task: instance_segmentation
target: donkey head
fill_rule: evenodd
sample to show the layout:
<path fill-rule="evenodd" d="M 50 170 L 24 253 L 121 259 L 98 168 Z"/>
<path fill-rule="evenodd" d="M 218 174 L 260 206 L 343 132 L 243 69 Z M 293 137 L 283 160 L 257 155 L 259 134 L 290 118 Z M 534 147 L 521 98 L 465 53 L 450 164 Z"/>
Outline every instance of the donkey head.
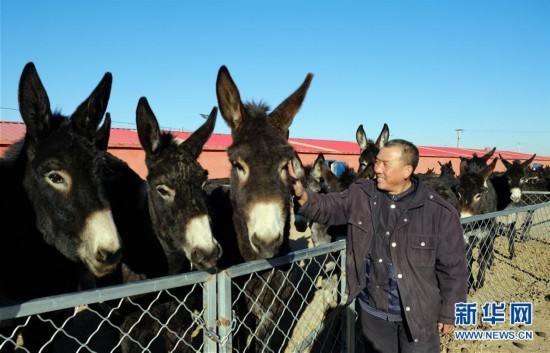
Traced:
<path fill-rule="evenodd" d="M 500 159 L 506 167 L 505 177 L 506 176 L 510 189 L 512 202 L 517 203 L 520 201 L 522 194 L 522 189 L 525 182 L 527 181 L 528 177 L 529 166 L 536 156 L 536 153 L 530 158 L 522 163 L 518 160 L 514 160 L 512 164 L 504 158 L 499 154 Z"/>
<path fill-rule="evenodd" d="M 234 222 L 238 236 L 239 248 L 246 261 L 257 258 L 271 258 L 279 253 L 283 241 L 287 241 L 289 229 L 289 206 L 291 194 L 291 182 L 287 164 L 295 155 L 286 138 L 288 129 L 301 105 L 314 75 L 308 74 L 302 85 L 276 108 L 268 114 L 269 108 L 263 104 L 242 104 L 239 92 L 226 67 L 222 65 L 218 74 L 216 87 L 218 102 L 222 116 L 231 129 L 233 143 L 228 149 L 229 159 L 232 165 L 231 176 L 231 196 L 234 207 Z"/>
<path fill-rule="evenodd" d="M 149 210 L 154 228 L 167 253 L 183 252 L 192 265 L 199 269 L 214 267 L 221 254 L 221 248 L 218 243 L 213 237 L 207 209 L 206 196 L 203 189 L 208 173 L 197 161 L 204 145 L 213 132 L 218 108 L 213 109 L 205 123 L 186 140 L 182 142 L 176 139 L 170 134 L 161 132 L 156 118 L 144 96 L 138 102 L 136 116 L 138 133 L 140 142 L 146 154 Z"/>
<path fill-rule="evenodd" d="M 459 183 L 456 189 L 459 202 L 458 210 L 462 218 L 486 213 L 495 210 L 488 209 L 487 205 L 488 205 L 487 199 L 489 196 L 488 189 L 489 191 L 488 179 L 495 167 L 498 160 L 496 157 L 491 163 L 479 172 L 475 173 L 467 173 L 460 176 Z"/>
<path fill-rule="evenodd" d="M 456 175 L 454 170 L 452 166 L 452 162 L 450 160 L 446 163 L 442 163 L 438 161 L 438 162 L 440 166 L 440 175 L 454 176 Z"/>
<path fill-rule="evenodd" d="M 491 158 L 497 148 L 495 146 L 494 148 L 481 157 L 478 157 L 476 153 L 473 154 L 472 158 L 469 158 L 460 156 L 460 174 L 473 173 L 478 173 L 485 169 L 487 165 L 487 161 Z"/>
<path fill-rule="evenodd" d="M 49 99 L 33 64 L 29 63 L 24 67 L 19 86 L 19 104 L 22 117 L 26 125 L 25 147 L 28 160 L 23 185 L 36 213 L 36 224 L 47 243 L 55 247 L 67 258 L 84 263 L 95 276 L 100 277 L 113 271 L 121 257 L 121 243 L 112 216 L 108 199 L 101 181 L 101 154 L 94 144 L 94 135 L 107 107 L 112 81 L 111 73 L 107 73 L 91 94 L 76 110 L 70 118 L 51 112 Z"/>
<path fill-rule="evenodd" d="M 305 189 L 308 189 L 316 193 L 318 193 L 327 190 L 323 190 L 322 179 L 322 167 L 325 161 L 323 154 L 319 153 L 316 159 L 312 165 L 308 165 L 304 166 L 302 162 L 297 153 L 296 152 L 292 162 L 293 170 L 296 176 L 300 181 Z"/>
<path fill-rule="evenodd" d="M 389 139 L 389 128 L 385 123 L 382 130 L 375 143 L 374 141 L 368 139 L 363 128 L 363 124 L 360 124 L 356 132 L 356 139 L 360 149 L 358 177 L 369 179 L 373 179 L 375 175 L 374 170 L 374 164 L 376 160 L 376 157 L 379 151 Z"/>

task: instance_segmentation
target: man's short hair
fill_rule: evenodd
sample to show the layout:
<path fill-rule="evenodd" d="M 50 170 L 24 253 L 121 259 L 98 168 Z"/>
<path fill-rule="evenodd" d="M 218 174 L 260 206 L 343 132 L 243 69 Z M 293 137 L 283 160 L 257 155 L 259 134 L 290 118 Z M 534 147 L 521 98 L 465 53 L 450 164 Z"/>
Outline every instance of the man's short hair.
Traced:
<path fill-rule="evenodd" d="M 407 165 L 411 165 L 413 168 L 413 173 L 416 168 L 418 164 L 419 160 L 419 153 L 417 147 L 412 143 L 406 140 L 400 139 L 394 139 L 387 142 L 383 147 L 397 147 L 401 148 L 402 152 L 402 159 Z"/>

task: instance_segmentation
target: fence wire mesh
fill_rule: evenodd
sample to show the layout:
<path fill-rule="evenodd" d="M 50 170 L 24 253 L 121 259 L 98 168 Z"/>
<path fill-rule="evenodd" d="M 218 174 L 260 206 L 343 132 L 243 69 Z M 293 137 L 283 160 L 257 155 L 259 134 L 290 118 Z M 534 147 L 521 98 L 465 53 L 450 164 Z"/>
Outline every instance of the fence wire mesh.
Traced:
<path fill-rule="evenodd" d="M 257 271 L 232 275 L 231 288 L 227 293 L 231 298 L 231 309 L 235 313 L 233 329 L 229 334 L 232 338 L 229 350 L 235 352 L 305 352 L 316 351 L 335 352 L 341 349 L 340 337 L 344 324 L 341 320 L 345 299 L 343 278 L 342 274 L 343 252 L 339 251 L 293 261 L 276 268 L 268 268 Z"/>
<path fill-rule="evenodd" d="M 469 263 L 469 291 L 471 298 L 480 301 L 506 301 L 530 298 L 534 295 L 533 291 L 543 291 L 550 277 L 550 203 L 534 205 L 514 207 L 495 213 L 463 219 L 464 235 L 467 246 L 467 255 Z M 534 195 L 536 199 L 540 199 L 540 195 Z"/>
<path fill-rule="evenodd" d="M 8 307 L 0 307 L 0 352 L 47 352 L 346 352 L 363 351 L 356 305 L 345 306 L 345 242 L 341 241 L 295 252 L 281 258 L 238 265 L 217 273 L 198 272 L 78 293 L 41 299 Z M 550 194 L 526 194 L 525 206 L 462 220 L 471 267 L 470 286 L 468 301 L 535 301 L 547 295 L 550 275 L 550 201 L 541 204 L 537 201 L 550 199 Z M 452 347 L 451 341 L 442 340 L 442 347 Z"/>
<path fill-rule="evenodd" d="M 204 282 L 207 272 L 193 278 L 186 276 L 174 276 L 157 280 L 97 290 L 45 298 L 15 306 L 0 309 L 0 352 L 189 352 L 211 351 L 206 338 L 212 331 L 213 324 L 208 325 L 204 319 L 211 316 L 207 298 L 204 294 L 208 292 L 208 282 Z M 82 304 L 70 306 L 80 300 Z"/>
<path fill-rule="evenodd" d="M 345 302 L 343 269 L 345 241 L 296 252 L 274 261 L 260 261 L 243 264 L 217 274 L 198 273 L 195 279 L 185 275 L 156 280 L 151 280 L 97 290 L 45 298 L 15 306 L 0 308 L 0 352 L 221 352 L 225 351 L 244 352 L 322 352 L 340 351 L 343 346 Z M 227 278 L 232 295 L 226 296 L 216 286 Z M 217 307 L 228 309 L 226 314 L 221 310 L 217 313 Z M 238 274 L 232 279 L 232 271 Z"/>
<path fill-rule="evenodd" d="M 467 301 L 481 306 L 487 303 L 529 303 L 533 305 L 534 315 L 548 316 L 545 302 L 549 296 L 550 280 L 550 192 L 528 192 L 523 194 L 521 205 L 510 207 L 502 211 L 463 219 L 464 234 L 467 239 L 467 253 L 470 263 L 469 291 Z M 442 338 L 441 351 L 458 351 L 485 352 L 506 350 L 506 342 L 477 340 L 466 341 L 454 340 L 452 335 Z M 511 326 L 509 322 L 494 324 L 483 320 L 483 311 L 479 310 L 476 315 L 476 325 L 457 328 L 461 330 L 474 331 L 513 330 L 517 332 L 523 328 Z M 530 329 L 536 330 L 538 325 L 545 324 L 539 318 Z M 513 342 L 516 347 L 526 347 L 525 343 Z M 483 278 L 483 286 L 478 282 Z M 480 237 L 487 242 L 479 241 Z M 477 242 L 472 240 L 477 236 Z"/>

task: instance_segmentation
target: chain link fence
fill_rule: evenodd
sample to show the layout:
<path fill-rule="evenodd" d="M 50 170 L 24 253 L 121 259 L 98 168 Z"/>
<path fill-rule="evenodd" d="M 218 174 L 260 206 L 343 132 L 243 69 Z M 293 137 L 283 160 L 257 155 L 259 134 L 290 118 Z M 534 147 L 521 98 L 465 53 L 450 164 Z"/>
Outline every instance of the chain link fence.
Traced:
<path fill-rule="evenodd" d="M 469 263 L 470 279 L 469 277 L 470 298 L 480 302 L 489 301 L 507 301 L 532 298 L 538 292 L 542 293 L 549 282 L 550 276 L 550 201 L 550 193 L 533 193 L 524 194 L 524 201 L 522 206 L 513 206 L 501 211 L 462 219 Z"/>
<path fill-rule="evenodd" d="M 29 301 L 21 304 L 0 308 L 0 352 L 85 352 L 353 352 L 362 350 L 355 305 L 346 306 L 345 281 L 345 240 L 294 252 L 284 257 L 241 264 L 217 273 L 202 271 Z M 469 239 L 468 253 L 471 257 L 471 285 L 468 301 L 532 301 L 547 294 L 550 275 L 550 202 L 538 203 L 550 194 L 527 194 L 526 206 L 462 220 L 465 237 Z M 471 241 L 485 235 L 493 237 L 492 247 Z M 478 277 L 481 266 L 485 266 L 483 276 Z M 483 286 L 475 286 L 482 277 Z"/>
<path fill-rule="evenodd" d="M 352 351 L 346 347 L 347 342 L 353 342 L 355 315 L 353 310 L 345 306 L 345 241 L 298 251 L 276 259 L 250 262 L 216 273 L 202 271 L 70 294 L 38 299 L 17 305 L 0 308 L 0 352 L 148 352 L 321 352 Z"/>
<path fill-rule="evenodd" d="M 550 192 L 523 192 L 521 206 L 511 207 L 502 211 L 462 219 L 465 237 L 470 240 L 467 244 L 467 252 L 470 262 L 469 292 L 467 302 L 476 305 L 477 310 L 475 324 L 456 327 L 458 331 L 483 332 L 513 332 L 517 334 L 522 330 L 527 330 L 544 335 L 546 318 L 550 315 L 546 302 L 550 296 Z M 515 340 L 510 342 L 500 340 L 490 341 L 479 339 L 456 340 L 452 334 L 442 338 L 441 352 L 469 351 L 474 352 L 512 351 L 521 349 L 537 351 L 546 346 L 544 342 L 545 338 L 538 336 L 528 341 Z M 507 305 L 513 303 L 527 303 L 532 306 L 536 318 L 531 326 L 514 326 L 507 320 L 494 324 L 489 320 L 483 320 L 484 316 L 494 314 L 481 311 L 482 305 L 492 304 Z M 471 240 L 475 235 L 492 237 L 491 247 L 478 241 L 476 245 Z M 482 277 L 478 276 L 483 265 L 487 265 Z M 484 278 L 483 286 L 476 285 L 480 278 Z M 505 315 L 511 315 L 507 310 Z"/>

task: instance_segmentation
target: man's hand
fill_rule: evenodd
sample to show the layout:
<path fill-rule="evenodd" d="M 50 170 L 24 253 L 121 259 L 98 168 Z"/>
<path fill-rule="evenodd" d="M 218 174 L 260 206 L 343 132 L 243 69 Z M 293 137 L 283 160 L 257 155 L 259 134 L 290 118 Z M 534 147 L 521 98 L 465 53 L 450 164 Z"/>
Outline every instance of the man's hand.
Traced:
<path fill-rule="evenodd" d="M 304 189 L 303 186 L 299 180 L 295 179 L 293 183 L 293 192 L 295 200 L 296 201 L 297 201 L 300 206 L 304 205 L 306 202 L 308 197 L 307 194 Z"/>
<path fill-rule="evenodd" d="M 453 332 L 454 328 L 454 325 L 441 323 L 438 323 L 438 329 L 441 335 L 444 335 Z"/>

